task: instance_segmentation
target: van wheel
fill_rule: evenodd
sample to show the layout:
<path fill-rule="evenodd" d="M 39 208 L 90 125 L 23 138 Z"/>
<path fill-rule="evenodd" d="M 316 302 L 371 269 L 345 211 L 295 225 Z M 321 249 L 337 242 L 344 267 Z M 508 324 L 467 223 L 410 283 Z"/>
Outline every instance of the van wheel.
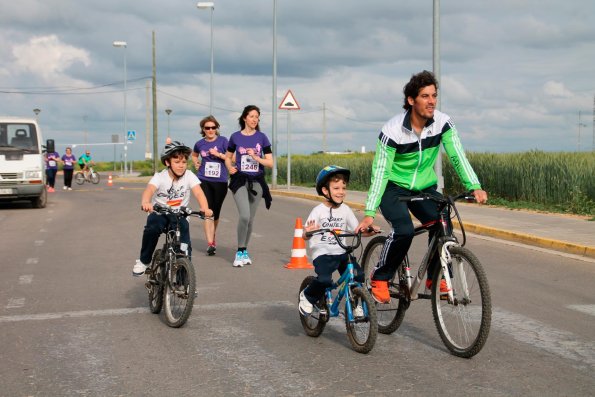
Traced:
<path fill-rule="evenodd" d="M 45 208 L 47 203 L 47 192 L 45 188 L 45 186 L 42 192 L 39 196 L 32 199 L 32 204 L 34 208 Z"/>

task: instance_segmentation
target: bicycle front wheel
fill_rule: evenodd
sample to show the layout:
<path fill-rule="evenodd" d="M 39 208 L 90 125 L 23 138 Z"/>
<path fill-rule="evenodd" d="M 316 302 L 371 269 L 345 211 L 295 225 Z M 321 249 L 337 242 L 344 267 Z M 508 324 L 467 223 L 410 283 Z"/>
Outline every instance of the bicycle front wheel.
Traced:
<path fill-rule="evenodd" d="M 349 320 L 349 316 L 345 313 L 345 321 L 348 338 L 354 350 L 357 352 L 366 354 L 370 352 L 374 346 L 377 336 L 378 329 L 376 308 L 371 297 L 365 288 L 361 287 L 352 287 L 348 298 L 352 309 L 353 317 L 352 321 Z"/>
<path fill-rule="evenodd" d="M 82 172 L 77 172 L 74 177 L 75 181 L 78 185 L 82 185 L 85 181 L 85 178 Z"/>
<path fill-rule="evenodd" d="M 96 172 L 92 172 L 90 176 L 90 179 L 93 184 L 98 184 L 100 181 L 100 175 Z"/>
<path fill-rule="evenodd" d="M 390 334 L 396 331 L 402 323 L 406 311 L 409 306 L 409 302 L 403 297 L 402 291 L 399 292 L 398 284 L 394 284 L 394 279 L 389 282 L 389 290 L 391 297 L 391 301 L 387 304 L 382 304 L 374 301 L 376 306 L 377 315 L 378 331 L 383 334 Z M 387 239 L 387 236 L 376 236 L 370 240 L 364 251 L 363 258 L 363 265 L 365 276 L 365 284 L 368 290 L 371 290 L 370 280 L 373 271 L 380 259 L 382 250 Z M 402 279 L 400 274 L 403 267 L 399 266 L 399 275 L 397 282 Z"/>
<path fill-rule="evenodd" d="M 453 247 L 449 249 L 452 260 L 448 267 L 450 274 L 454 297 L 451 302 L 446 294 L 440 292 L 440 281 L 445 277 L 441 266 L 438 266 L 433 278 L 432 295 L 432 308 L 435 324 L 442 340 L 446 347 L 456 356 L 467 358 L 473 357 L 481 350 L 487 339 L 491 322 L 491 299 L 487 277 L 477 257 L 468 249 L 461 247 Z"/>
<path fill-rule="evenodd" d="M 162 250 L 159 249 L 154 252 L 151 265 L 151 270 L 148 276 L 148 280 L 146 284 L 148 290 L 149 302 L 149 308 L 152 313 L 157 314 L 162 310 L 163 302 L 163 288 L 165 281 L 165 270 L 164 266 L 159 264 Z"/>
<path fill-rule="evenodd" d="M 176 328 L 180 327 L 185 324 L 192 311 L 196 288 L 196 283 L 194 267 L 188 258 L 178 258 L 171 266 L 171 278 L 166 281 L 164 295 L 164 305 L 165 319 L 168 326 Z"/>
<path fill-rule="evenodd" d="M 320 336 L 324 329 L 329 317 L 329 311 L 324 296 L 314 307 L 313 312 L 309 315 L 305 316 L 298 310 L 302 326 L 307 335 L 312 337 L 316 337 Z M 299 292 L 301 293 L 315 278 L 314 276 L 307 276 L 301 283 Z"/>

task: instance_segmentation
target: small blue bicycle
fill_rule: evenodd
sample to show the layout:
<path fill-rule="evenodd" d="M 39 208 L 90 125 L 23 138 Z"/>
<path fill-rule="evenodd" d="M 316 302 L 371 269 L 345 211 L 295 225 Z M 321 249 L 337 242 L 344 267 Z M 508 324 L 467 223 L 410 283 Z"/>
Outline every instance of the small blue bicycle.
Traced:
<path fill-rule="evenodd" d="M 314 337 L 320 336 L 330 318 L 344 315 L 348 339 L 355 351 L 366 354 L 371 351 L 376 341 L 378 328 L 376 318 L 376 307 L 368 291 L 354 277 L 354 268 L 355 258 L 351 253 L 361 245 L 361 232 L 356 233 L 340 231 L 324 228 L 305 233 L 308 237 L 317 234 L 331 233 L 341 247 L 345 249 L 350 258 L 350 262 L 341 276 L 332 286 L 326 289 L 324 298 L 315 304 L 313 312 L 306 316 L 300 313 L 300 320 L 307 335 Z M 305 278 L 301 284 L 299 293 L 305 289 L 315 277 L 311 275 Z M 346 245 L 341 238 L 353 237 L 352 245 Z M 345 301 L 342 312 L 340 312 L 340 304 L 345 296 Z M 333 290 L 337 290 L 337 294 L 333 297 Z"/>

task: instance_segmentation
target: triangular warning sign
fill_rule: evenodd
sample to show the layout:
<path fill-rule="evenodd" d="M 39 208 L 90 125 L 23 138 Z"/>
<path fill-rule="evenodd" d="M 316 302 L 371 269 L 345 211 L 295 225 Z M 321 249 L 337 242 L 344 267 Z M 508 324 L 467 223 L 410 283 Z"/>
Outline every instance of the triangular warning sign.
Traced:
<path fill-rule="evenodd" d="M 280 105 L 279 104 L 279 109 L 292 110 L 298 110 L 301 108 L 300 107 L 292 93 L 291 90 L 288 90 Z"/>

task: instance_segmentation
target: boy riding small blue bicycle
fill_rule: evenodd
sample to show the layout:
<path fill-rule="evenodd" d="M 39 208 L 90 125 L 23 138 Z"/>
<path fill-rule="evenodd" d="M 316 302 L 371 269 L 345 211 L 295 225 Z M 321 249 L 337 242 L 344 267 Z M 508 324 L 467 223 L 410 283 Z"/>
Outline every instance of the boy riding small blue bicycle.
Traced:
<path fill-rule="evenodd" d="M 314 306 L 324 295 L 326 288 L 333 286 L 332 274 L 337 270 L 342 274 L 350 262 L 354 264 L 356 269 L 355 281 L 364 283 L 364 273 L 353 257 L 346 253 L 344 249 L 340 247 L 332 233 L 316 234 L 308 238 L 305 233 L 323 228 L 347 231 L 345 230 L 355 231 L 359 223 L 350 207 L 343 203 L 347 192 L 347 186 L 350 176 L 350 170 L 334 165 L 330 165 L 323 168 L 319 173 L 316 179 L 316 192 L 327 200 L 314 208 L 308 217 L 304 227 L 304 239 L 308 241 L 309 248 L 317 276 L 299 295 L 299 310 L 305 317 L 313 312 Z M 361 234 L 364 236 L 369 236 L 379 231 L 378 226 L 370 225 L 371 230 Z M 358 306 L 354 311 L 354 316 L 358 317 L 363 315 L 362 307 Z"/>
<path fill-rule="evenodd" d="M 167 168 L 157 173 L 152 177 L 142 195 L 141 204 L 142 211 L 149 212 L 143 234 L 140 255 L 140 259 L 137 259 L 132 272 L 134 276 L 142 276 L 151 262 L 153 253 L 158 243 L 160 235 L 171 222 L 169 216 L 152 212 L 155 204 L 176 208 L 189 206 L 191 192 L 207 218 L 212 216 L 212 210 L 208 208 L 208 202 L 200 186 L 200 181 L 196 175 L 187 169 L 187 162 L 192 150 L 181 142 L 173 141 L 166 144 L 161 154 L 161 161 Z M 182 251 L 187 251 L 189 258 L 191 255 L 191 249 L 189 225 L 187 219 L 180 219 L 180 239 Z"/>

